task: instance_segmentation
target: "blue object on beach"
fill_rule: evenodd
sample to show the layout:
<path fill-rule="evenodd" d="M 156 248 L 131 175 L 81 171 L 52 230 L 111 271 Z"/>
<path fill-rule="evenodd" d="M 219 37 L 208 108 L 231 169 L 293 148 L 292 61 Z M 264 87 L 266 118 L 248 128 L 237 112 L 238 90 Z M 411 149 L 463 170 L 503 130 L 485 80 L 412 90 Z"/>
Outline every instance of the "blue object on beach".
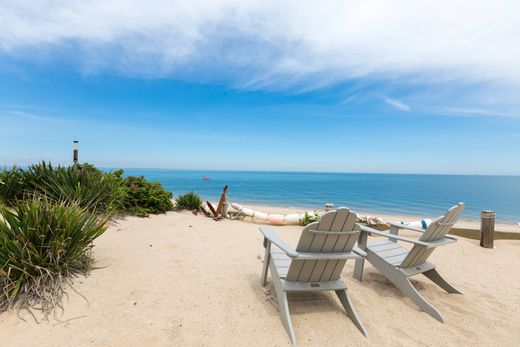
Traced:
<path fill-rule="evenodd" d="M 420 227 L 424 230 L 426 230 L 431 222 L 431 220 L 429 219 L 423 219 L 419 221 L 406 222 L 402 221 L 400 221 L 401 226 L 402 225 L 405 225 L 411 227 L 417 228 Z"/>

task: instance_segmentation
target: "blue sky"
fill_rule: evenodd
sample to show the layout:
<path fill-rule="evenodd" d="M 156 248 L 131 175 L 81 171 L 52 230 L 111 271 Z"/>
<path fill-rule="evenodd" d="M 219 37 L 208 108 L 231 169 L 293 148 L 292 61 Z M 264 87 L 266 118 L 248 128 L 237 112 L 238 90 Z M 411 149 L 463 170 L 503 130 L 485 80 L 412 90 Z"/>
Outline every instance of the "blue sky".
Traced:
<path fill-rule="evenodd" d="M 422 6 L 404 0 L 385 10 L 386 2 L 326 2 L 319 9 L 289 1 L 285 4 L 252 1 L 237 5 L 229 1 L 203 2 L 117 2 L 85 1 L 79 2 L 35 1 L 28 5 L 9 1 L 0 11 L 4 27 L 0 35 L 0 165 L 27 164 L 43 159 L 65 164 L 70 162 L 72 139 L 80 139 L 80 159 L 100 166 L 214 169 L 495 174 L 520 174 L 520 26 L 514 19 L 519 7 L 504 0 L 491 8 L 484 2 L 425 2 Z M 476 7 L 469 19 L 463 14 L 469 5 Z"/>

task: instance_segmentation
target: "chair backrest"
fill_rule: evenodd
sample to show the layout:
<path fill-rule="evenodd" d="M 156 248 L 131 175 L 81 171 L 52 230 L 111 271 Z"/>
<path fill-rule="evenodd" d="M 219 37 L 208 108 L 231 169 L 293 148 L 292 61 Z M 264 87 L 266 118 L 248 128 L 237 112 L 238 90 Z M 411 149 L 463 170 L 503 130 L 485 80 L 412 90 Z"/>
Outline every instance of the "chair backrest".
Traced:
<path fill-rule="evenodd" d="M 303 230 L 296 249 L 299 252 L 307 252 L 327 254 L 328 253 L 343 253 L 351 251 L 357 240 L 361 228 L 356 224 L 357 220 L 357 214 L 344 207 L 341 207 L 334 211 L 330 211 L 324 214 L 319 221 L 308 224 Z M 286 279 L 290 281 L 309 282 L 316 282 L 336 280 L 340 278 L 340 274 L 345 264 L 346 260 L 300 260 L 296 259 L 291 262 Z"/>
<path fill-rule="evenodd" d="M 425 242 L 437 241 L 438 240 L 443 239 L 457 221 L 464 208 L 464 203 L 459 203 L 449 209 L 445 215 L 439 217 L 431 223 L 427 229 L 418 240 Z M 426 248 L 422 246 L 414 245 L 413 247 L 403 260 L 400 266 L 402 268 L 413 267 L 421 264 L 426 261 L 436 247 Z"/>

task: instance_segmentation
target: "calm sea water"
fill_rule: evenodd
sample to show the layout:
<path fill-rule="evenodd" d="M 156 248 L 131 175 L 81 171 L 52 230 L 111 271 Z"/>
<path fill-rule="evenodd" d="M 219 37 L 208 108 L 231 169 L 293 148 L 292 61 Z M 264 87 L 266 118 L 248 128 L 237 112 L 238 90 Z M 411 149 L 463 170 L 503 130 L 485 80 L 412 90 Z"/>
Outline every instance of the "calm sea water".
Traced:
<path fill-rule="evenodd" d="M 478 220 L 481 209 L 495 210 L 497 214 L 497 222 L 520 223 L 520 176 L 484 176 L 438 175 L 378 174 L 317 173 L 261 172 L 142 169 L 125 169 L 125 175 L 142 175 L 150 180 L 160 182 L 176 196 L 193 190 L 206 199 L 219 199 L 224 184 L 229 186 L 229 201 L 243 204 L 252 203 L 313 208 L 322 208 L 325 203 L 331 202 L 338 206 L 349 206 L 352 210 L 423 216 L 434 216 L 442 214 L 447 208 L 458 202 L 464 202 L 466 206 L 463 219 Z M 210 180 L 201 180 L 206 176 Z"/>

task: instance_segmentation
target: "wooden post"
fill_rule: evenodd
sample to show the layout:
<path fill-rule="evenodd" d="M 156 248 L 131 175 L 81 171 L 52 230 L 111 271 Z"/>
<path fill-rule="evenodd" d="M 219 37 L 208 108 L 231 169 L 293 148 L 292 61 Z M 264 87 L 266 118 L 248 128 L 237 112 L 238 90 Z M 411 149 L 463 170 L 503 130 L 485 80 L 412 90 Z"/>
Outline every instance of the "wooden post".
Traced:
<path fill-rule="evenodd" d="M 73 163 L 76 164 L 77 164 L 78 160 L 78 145 L 79 141 L 75 140 L 73 142 L 74 146 L 73 147 Z"/>
<path fill-rule="evenodd" d="M 482 210 L 481 213 L 481 231 L 480 246 L 487 248 L 493 248 L 494 241 L 495 223 L 496 214 L 494 211 Z"/>

